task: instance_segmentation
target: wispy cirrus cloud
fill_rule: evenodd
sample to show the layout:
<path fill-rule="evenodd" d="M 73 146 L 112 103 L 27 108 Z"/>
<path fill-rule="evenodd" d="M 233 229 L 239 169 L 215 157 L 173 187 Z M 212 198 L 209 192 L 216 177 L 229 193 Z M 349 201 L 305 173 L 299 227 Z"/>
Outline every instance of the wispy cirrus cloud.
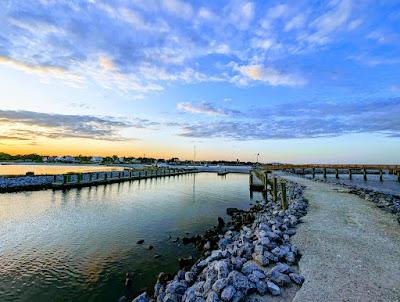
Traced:
<path fill-rule="evenodd" d="M 211 104 L 206 102 L 203 102 L 198 105 L 195 105 L 189 102 L 181 102 L 177 104 L 177 109 L 182 112 L 194 114 L 203 114 L 211 116 L 226 116 L 239 112 L 225 108 L 219 108 L 215 107 Z"/>

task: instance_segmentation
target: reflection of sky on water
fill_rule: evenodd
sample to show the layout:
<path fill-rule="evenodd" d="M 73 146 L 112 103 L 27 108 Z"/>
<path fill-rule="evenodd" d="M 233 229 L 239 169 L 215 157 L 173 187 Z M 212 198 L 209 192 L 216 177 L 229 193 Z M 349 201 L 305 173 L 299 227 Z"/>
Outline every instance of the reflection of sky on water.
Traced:
<path fill-rule="evenodd" d="M 2 279 L 0 286 L 0 295 L 5 298 L 1 301 L 29 301 L 33 296 L 41 301 L 54 301 L 55 297 L 79 301 L 116 300 L 122 293 L 125 272 L 135 272 L 135 290 L 150 285 L 159 271 L 173 271 L 177 269 L 177 258 L 198 253 L 191 246 L 178 246 L 169 239 L 169 236 L 182 238 L 187 231 L 193 234 L 200 232 L 216 224 L 218 215 L 226 218 L 225 212 L 227 207 L 247 208 L 249 202 L 248 175 L 231 174 L 226 177 L 220 177 L 215 174 L 204 173 L 127 182 L 109 185 L 62 191 L 49 190 L 32 192 L 0 194 L 0 272 Z M 140 239 L 145 239 L 145 245 L 135 244 Z M 146 250 L 149 244 L 155 246 L 153 251 Z M 155 254 L 161 254 L 161 259 L 154 259 Z"/>

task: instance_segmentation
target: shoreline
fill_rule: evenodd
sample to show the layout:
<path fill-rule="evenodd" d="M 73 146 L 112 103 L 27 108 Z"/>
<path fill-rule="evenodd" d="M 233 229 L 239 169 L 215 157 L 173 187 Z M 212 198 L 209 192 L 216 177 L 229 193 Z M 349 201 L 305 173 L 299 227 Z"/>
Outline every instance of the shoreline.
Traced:
<path fill-rule="evenodd" d="M 290 243 L 290 237 L 296 233 L 295 228 L 302 216 L 306 215 L 307 203 L 303 196 L 303 187 L 293 182 L 287 181 L 288 189 L 288 207 L 287 211 L 282 211 L 279 203 L 261 201 L 247 210 L 227 209 L 227 213 L 231 216 L 231 221 L 226 223 L 219 218 L 219 225 L 212 230 L 206 231 L 204 235 L 198 235 L 186 240 L 203 249 L 202 254 L 198 260 L 188 259 L 181 259 L 181 269 L 173 276 L 160 272 L 154 287 L 154 294 L 145 292 L 135 298 L 134 302 L 157 301 L 173 302 L 186 301 L 239 301 L 246 297 L 258 295 L 280 296 L 283 300 L 289 293 L 293 294 L 303 283 L 304 278 L 297 273 L 296 264 L 301 256 L 296 246 Z M 130 301 L 131 297 L 122 296 L 119 301 Z"/>

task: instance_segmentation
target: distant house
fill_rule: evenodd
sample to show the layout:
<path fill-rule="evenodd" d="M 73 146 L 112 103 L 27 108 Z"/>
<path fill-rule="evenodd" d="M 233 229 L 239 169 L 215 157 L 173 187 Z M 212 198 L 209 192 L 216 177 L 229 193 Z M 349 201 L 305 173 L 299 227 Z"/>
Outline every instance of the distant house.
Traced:
<path fill-rule="evenodd" d="M 95 163 L 101 163 L 103 161 L 103 157 L 95 157 L 95 156 L 91 158 L 90 161 L 90 162 Z"/>
<path fill-rule="evenodd" d="M 57 156 L 55 160 L 56 161 L 58 162 L 73 163 L 76 161 L 74 157 L 70 156 Z"/>

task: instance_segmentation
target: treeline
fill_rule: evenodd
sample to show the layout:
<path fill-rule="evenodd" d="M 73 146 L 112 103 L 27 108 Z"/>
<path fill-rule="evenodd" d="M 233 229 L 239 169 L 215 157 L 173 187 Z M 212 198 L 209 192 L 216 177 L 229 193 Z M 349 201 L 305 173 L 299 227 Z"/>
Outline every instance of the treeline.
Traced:
<path fill-rule="evenodd" d="M 32 154 L 16 155 L 12 155 L 2 152 L 0 152 L 0 161 L 27 161 L 42 162 L 42 156 L 37 154 Z"/>

